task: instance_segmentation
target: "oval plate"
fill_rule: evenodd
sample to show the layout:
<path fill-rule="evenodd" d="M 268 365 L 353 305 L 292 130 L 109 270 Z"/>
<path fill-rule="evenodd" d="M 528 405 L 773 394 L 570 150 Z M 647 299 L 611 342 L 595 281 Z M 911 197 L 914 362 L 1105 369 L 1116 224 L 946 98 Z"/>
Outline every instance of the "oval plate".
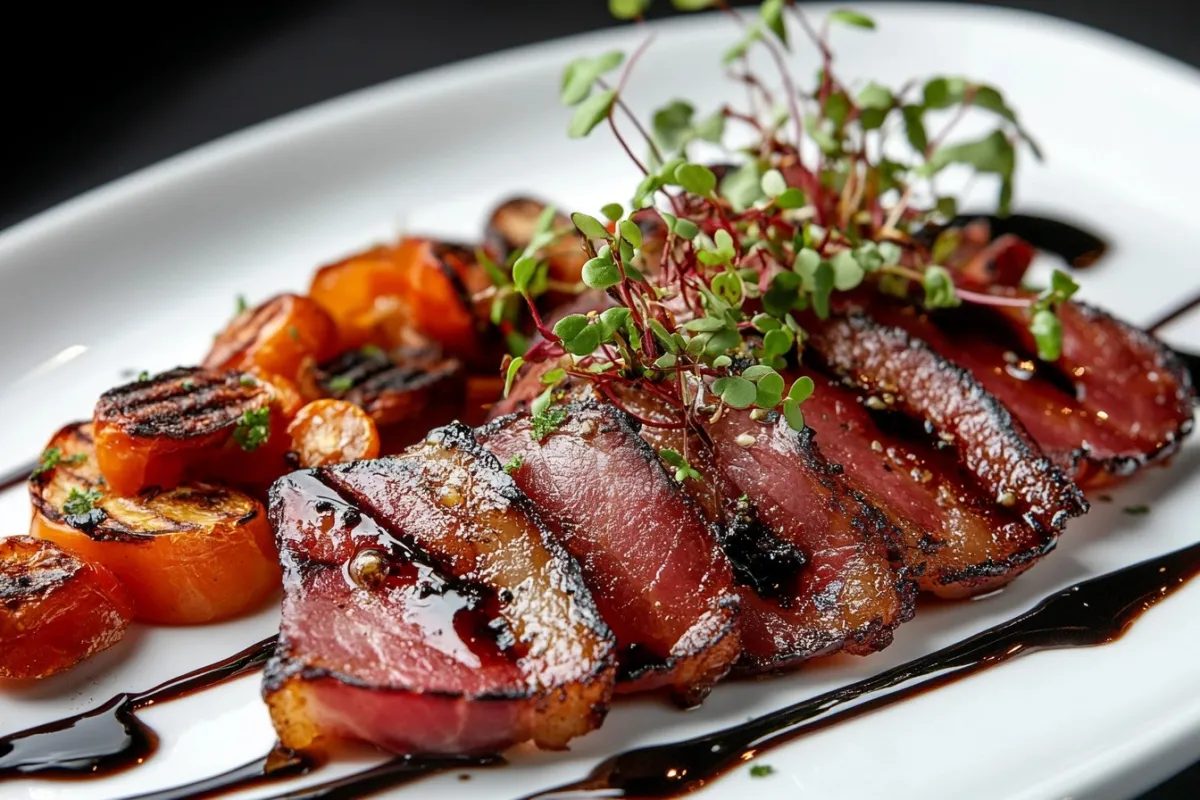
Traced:
<path fill-rule="evenodd" d="M 635 45 L 642 33 L 624 28 L 487 57 L 372 88 L 230 136 L 78 198 L 0 235 L 0 373 L 13 377 L 0 398 L 0 418 L 7 419 L 0 468 L 26 461 L 64 421 L 88 415 L 97 394 L 131 372 L 197 361 L 241 292 L 253 301 L 284 289 L 303 289 L 315 266 L 406 230 L 476 239 L 489 206 L 513 192 L 535 192 L 567 207 L 589 209 L 625 196 L 638 176 L 604 132 L 583 142 L 565 138 L 567 113 L 556 102 L 561 66 L 581 53 Z M 1123 640 L 1104 648 L 1037 654 L 817 734 L 762 757 L 775 773 L 757 780 L 742 769 L 701 792 L 709 797 L 974 798 L 1124 797 L 1146 788 L 1200 755 L 1200 645 L 1194 633 L 1200 600 L 1200 583 L 1152 610 Z M 1116 244 L 1108 258 L 1085 278 L 1082 296 L 1142 323 L 1195 289 L 1194 187 L 1200 184 L 1200 161 L 1188 157 L 1200 126 L 1200 81 L 1193 71 L 1128 43 L 1049 18 L 995 9 L 865 4 L 880 26 L 878 32 L 839 31 L 834 40 L 843 77 L 900 82 L 933 74 L 965 74 L 1001 85 L 1049 156 L 1045 163 L 1022 166 L 1017 208 L 1067 215 L 1103 232 Z M 583 776 L 600 758 L 626 747 L 706 732 L 866 676 L 1010 618 L 1057 588 L 1195 540 L 1200 526 L 1187 497 L 1199 488 L 1200 447 L 1187 447 L 1170 469 L 1149 473 L 1071 527 L 1055 554 L 999 595 L 960 604 L 925 603 L 889 650 L 867 659 L 832 658 L 786 678 L 721 685 L 701 709 L 684 714 L 651 700 L 620 701 L 604 728 L 562 753 L 516 751 L 509 768 L 436 777 L 396 792 L 402 798 L 510 798 Z M 274 738 L 253 677 L 142 713 L 163 739 L 159 753 L 139 769 L 98 782 L 19 782 L 2 791 L 47 800 L 122 796 L 173 786 L 235 766 L 266 751 Z M 0 698 L 0 731 L 9 732 L 90 707 L 120 690 L 136 690 L 232 653 L 275 630 L 276 612 L 271 609 L 242 620 L 197 629 L 135 628 L 124 643 L 71 673 L 31 686 L 4 685 Z M 642 114 L 677 96 L 713 109 L 733 90 L 722 80 L 718 56 L 737 35 L 725 18 L 704 15 L 653 26 L 657 39 L 633 78 L 627 99 Z M 27 526 L 28 504 L 19 488 L 0 496 L 2 530 L 14 534 Z M 1200 318 L 1172 327 L 1171 341 L 1200 343 Z M 343 774 L 380 757 L 358 753 L 320 775 Z M 817 65 L 808 52 L 793 57 L 797 74 L 810 75 Z M 1150 504 L 1149 516 L 1125 516 L 1123 505 Z"/>

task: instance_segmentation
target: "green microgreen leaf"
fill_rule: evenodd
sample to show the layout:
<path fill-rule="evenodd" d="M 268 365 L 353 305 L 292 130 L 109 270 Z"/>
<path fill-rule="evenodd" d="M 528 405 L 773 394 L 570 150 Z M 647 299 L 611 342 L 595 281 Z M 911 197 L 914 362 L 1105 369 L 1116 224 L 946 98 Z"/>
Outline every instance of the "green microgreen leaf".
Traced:
<path fill-rule="evenodd" d="M 598 326 L 600 331 L 601 341 L 606 342 L 611 340 L 616 332 L 626 325 L 630 321 L 631 313 L 628 308 L 619 306 L 607 309 L 599 316 Z"/>
<path fill-rule="evenodd" d="M 543 385 L 550 386 L 555 386 L 565 378 L 567 372 L 562 368 L 555 368 L 548 371 L 541 376 L 540 381 Z"/>
<path fill-rule="evenodd" d="M 788 391 L 787 398 L 797 403 L 802 403 L 812 395 L 815 389 L 815 384 L 811 377 L 805 376 L 800 376 L 792 385 Z"/>
<path fill-rule="evenodd" d="M 723 63 L 727 65 L 744 57 L 751 46 L 763 37 L 764 31 L 762 27 L 758 25 L 753 25 L 747 29 L 743 37 L 739 40 L 724 53 L 723 58 Z"/>
<path fill-rule="evenodd" d="M 571 219 L 577 230 L 586 237 L 593 239 L 603 239 L 607 240 L 611 239 L 611 235 L 603 224 L 595 218 L 587 214 L 580 212 L 576 212 L 571 215 Z"/>
<path fill-rule="evenodd" d="M 1048 309 L 1044 309 L 1033 314 L 1029 329 L 1035 340 L 1039 358 L 1044 361 L 1051 362 L 1056 361 L 1061 356 L 1062 342 L 1062 328 L 1060 320 L 1054 312 Z"/>
<path fill-rule="evenodd" d="M 781 172 L 776 169 L 772 169 L 765 172 L 762 177 L 760 183 L 763 193 L 768 197 L 773 198 L 777 197 L 787 190 L 787 184 Z"/>
<path fill-rule="evenodd" d="M 794 334 L 785 327 L 769 331 L 764 334 L 762 348 L 764 353 L 769 357 L 778 357 L 785 356 L 792 348 L 794 341 Z"/>
<path fill-rule="evenodd" d="M 799 432 L 804 430 L 805 426 L 805 418 L 798 402 L 790 398 L 786 398 L 782 403 L 784 417 L 787 423 L 792 430 Z"/>
<path fill-rule="evenodd" d="M 601 122 L 608 117 L 616 97 L 616 90 L 605 90 L 592 95 L 579 104 L 568 126 L 568 135 L 572 138 L 584 138 Z"/>
<path fill-rule="evenodd" d="M 680 166 L 675 170 L 675 180 L 682 188 L 691 193 L 703 197 L 707 197 L 712 194 L 718 182 L 715 175 L 709 167 L 700 164 L 688 163 Z"/>
<path fill-rule="evenodd" d="M 582 356 L 591 354 L 601 343 L 601 332 L 598 325 L 587 325 L 575 336 L 569 340 L 563 340 L 563 346 L 571 355 Z"/>
<path fill-rule="evenodd" d="M 835 254 L 830 262 L 834 273 L 834 288 L 840 291 L 848 291 L 860 285 L 865 275 L 864 269 L 851 251 L 844 250 Z"/>
<path fill-rule="evenodd" d="M 638 18 L 647 10 L 650 5 L 651 0 L 609 0 L 608 5 L 610 14 L 617 19 L 626 20 L 630 20 Z"/>
<path fill-rule="evenodd" d="M 786 49 L 788 45 L 788 36 L 783 14 L 784 10 L 784 0 L 765 0 L 760 6 L 760 16 L 764 26 L 776 36 Z"/>
<path fill-rule="evenodd" d="M 673 232 L 678 236 L 687 240 L 693 240 L 699 233 L 699 229 L 697 225 L 689 220 L 680 218 L 676 220 L 672 228 Z"/>
<path fill-rule="evenodd" d="M 660 321 L 656 319 L 649 319 L 648 325 L 657 340 L 671 353 L 678 353 L 679 347 L 675 340 Z"/>
<path fill-rule="evenodd" d="M 756 764 L 751 766 L 749 772 L 751 777 L 756 778 L 766 777 L 774 773 L 774 768 L 766 764 Z"/>
<path fill-rule="evenodd" d="M 723 177 L 720 183 L 720 194 L 739 212 L 751 207 L 763 197 L 761 185 L 761 174 L 760 167 L 757 161 L 748 161 L 736 169 L 731 171 Z"/>
<path fill-rule="evenodd" d="M 832 265 L 826 261 L 822 261 L 814 272 L 812 294 L 813 310 L 821 320 L 827 319 L 830 313 L 830 299 L 835 280 L 835 274 Z"/>
<path fill-rule="evenodd" d="M 641 230 L 636 223 L 627 219 L 620 222 L 618 228 L 622 239 L 627 242 L 635 249 L 642 247 L 642 235 Z"/>
<path fill-rule="evenodd" d="M 933 265 L 925 269 L 922 283 L 925 295 L 924 303 L 926 308 L 931 309 L 954 307 L 959 305 L 961 301 L 957 295 L 951 275 L 944 267 Z"/>
<path fill-rule="evenodd" d="M 524 457 L 519 453 L 513 455 L 502 467 L 505 472 L 511 475 L 514 472 L 518 470 L 524 465 L 525 461 Z"/>
<path fill-rule="evenodd" d="M 757 394 L 757 389 L 754 383 L 741 377 L 731 376 L 719 378 L 713 383 L 713 392 L 722 399 L 725 404 L 733 408 L 742 409 L 747 408 L 754 404 Z"/>
<path fill-rule="evenodd" d="M 873 19 L 865 15 L 855 11 L 847 9 L 840 9 L 834 11 L 829 14 L 829 20 L 833 22 L 837 22 L 851 26 L 867 29 L 874 29 L 876 25 Z"/>
<path fill-rule="evenodd" d="M 599 256 L 586 262 L 582 269 L 582 278 L 585 284 L 594 289 L 606 289 L 619 283 L 621 279 L 620 272 L 609 254 L 608 258 Z"/>
<path fill-rule="evenodd" d="M 571 106 L 578 105 L 588 98 L 597 80 L 603 75 L 621 65 L 624 60 L 624 54 L 619 51 L 610 51 L 594 58 L 579 58 L 570 62 L 564 71 L 560 93 L 560 100 L 564 105 Z"/>
<path fill-rule="evenodd" d="M 655 143 L 666 152 L 675 152 L 680 150 L 692 135 L 692 122 L 695 110 L 691 104 L 682 100 L 673 100 L 655 112 L 652 118 L 652 130 Z"/>
<path fill-rule="evenodd" d="M 506 373 L 504 392 L 504 397 L 508 397 L 513 383 L 518 372 L 524 363 L 524 358 L 519 356 L 510 360 Z"/>
<path fill-rule="evenodd" d="M 523 255 L 517 259 L 513 266 L 512 275 L 514 288 L 520 293 L 525 295 L 529 295 L 529 287 L 537 268 L 538 262 L 533 256 Z"/>
<path fill-rule="evenodd" d="M 905 125 L 906 137 L 910 145 L 919 153 L 924 154 L 929 145 L 927 132 L 924 122 L 924 110 L 921 106 L 913 105 L 907 105 L 902 108 L 902 114 Z"/>
<path fill-rule="evenodd" d="M 610 203 L 605 205 L 601 209 L 601 213 L 610 221 L 615 222 L 621 218 L 624 214 L 623 206 L 619 203 Z"/>
<path fill-rule="evenodd" d="M 774 408 L 783 400 L 784 380 L 776 371 L 772 370 L 767 374 L 763 375 L 756 383 L 757 391 L 754 405 L 768 410 Z"/>
<path fill-rule="evenodd" d="M 683 11 L 696 11 L 706 9 L 716 5 L 717 0 L 672 0 L 672 5 L 677 9 Z"/>

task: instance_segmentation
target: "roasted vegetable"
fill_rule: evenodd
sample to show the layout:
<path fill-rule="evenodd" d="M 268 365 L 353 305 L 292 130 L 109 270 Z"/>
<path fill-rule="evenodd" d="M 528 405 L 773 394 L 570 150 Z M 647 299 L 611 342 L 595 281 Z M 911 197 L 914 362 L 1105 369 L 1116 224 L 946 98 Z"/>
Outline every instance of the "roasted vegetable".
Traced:
<path fill-rule="evenodd" d="M 265 376 L 276 375 L 295 382 L 305 361 L 320 362 L 334 356 L 338 343 L 337 327 L 327 312 L 312 299 L 294 294 L 281 294 L 244 311 L 234 318 L 217 337 L 201 366 L 213 370 L 236 370 L 252 372 Z"/>
<path fill-rule="evenodd" d="M 132 602 L 118 581 L 105 567 L 84 560 L 49 541 L 26 536 L 0 538 L 0 678 L 19 679 L 42 678 L 60 672 L 113 645 L 121 639 L 132 617 Z"/>
<path fill-rule="evenodd" d="M 448 423 L 462 414 L 466 397 L 462 364 L 458 360 L 443 357 L 436 346 L 398 348 L 388 353 L 379 347 L 368 347 L 349 351 L 317 368 L 313 374 L 314 383 L 322 395 L 349 402 L 362 408 L 375 422 L 379 430 L 383 453 L 395 453 L 422 439 L 431 426 Z"/>
<path fill-rule="evenodd" d="M 358 739 L 399 752 L 448 753 L 492 752 L 532 738 L 541 747 L 558 748 L 601 723 L 613 688 L 613 640 L 597 613 L 575 563 L 550 540 L 532 505 L 464 425 L 434 430 L 426 442 L 397 457 L 292 473 L 272 487 L 270 514 L 281 543 L 285 590 L 279 648 L 264 677 L 264 694 L 282 745 L 308 751 L 342 738 Z"/>
<path fill-rule="evenodd" d="M 358 406 L 342 400 L 322 399 L 305 405 L 296 415 L 289 427 L 288 432 L 292 439 L 292 448 L 299 460 L 299 466 L 309 468 L 378 457 L 380 446 L 379 434 L 373 419 Z"/>
<path fill-rule="evenodd" d="M 342 350 L 372 344 L 389 349 L 403 344 L 410 330 L 436 341 L 448 354 L 469 360 L 480 357 L 484 351 L 479 335 L 487 321 L 486 308 L 477 309 L 471 295 L 491 284 L 486 274 L 475 265 L 470 251 L 424 238 L 406 238 L 394 247 L 378 248 L 317 270 L 308 294 L 332 316 L 339 330 Z"/>
<path fill-rule="evenodd" d="M 273 383 L 243 372 L 180 368 L 104 392 L 97 404 L 94 416 L 96 461 L 112 493 L 130 496 L 149 488 L 170 489 L 188 477 L 208 478 L 248 485 L 266 485 L 288 469 L 284 457 L 290 442 L 285 435 L 288 409 L 297 401 L 298 395 L 281 393 Z"/>
<path fill-rule="evenodd" d="M 277 591 L 280 574 L 273 536 L 261 504 L 250 496 L 229 488 L 205 483 L 187 483 L 170 490 L 123 498 L 109 492 L 97 468 L 90 423 L 76 423 L 60 430 L 47 445 L 54 464 L 32 476 L 28 485 L 34 510 L 31 534 L 50 540 L 92 562 L 108 568 L 124 584 L 133 602 L 135 616 L 140 620 L 173 624 L 205 623 L 232 617 L 255 608 Z"/>

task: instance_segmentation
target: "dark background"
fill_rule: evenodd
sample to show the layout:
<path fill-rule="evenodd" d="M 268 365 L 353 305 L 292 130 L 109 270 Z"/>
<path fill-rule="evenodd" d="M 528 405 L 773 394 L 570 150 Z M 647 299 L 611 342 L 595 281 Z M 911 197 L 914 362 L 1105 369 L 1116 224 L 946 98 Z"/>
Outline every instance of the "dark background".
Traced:
<path fill-rule="evenodd" d="M 135 11 L 132 4 L 94 3 L 82 7 L 44 1 L 15 11 L 9 6 L 0 40 L 0 75 L 6 88 L 0 134 L 0 229 L 92 188 L 224 134 L 322 100 L 415 71 L 480 54 L 613 24 L 602 0 L 276 0 L 163 4 Z M 1200 67 L 1200 38 L 1191 22 L 1194 0 L 1019 0 L 993 4 L 1035 10 L 1102 28 Z M 1199 764 L 1140 800 L 1200 798 Z M 655 16 L 668 14 L 669 0 L 657 0 Z"/>

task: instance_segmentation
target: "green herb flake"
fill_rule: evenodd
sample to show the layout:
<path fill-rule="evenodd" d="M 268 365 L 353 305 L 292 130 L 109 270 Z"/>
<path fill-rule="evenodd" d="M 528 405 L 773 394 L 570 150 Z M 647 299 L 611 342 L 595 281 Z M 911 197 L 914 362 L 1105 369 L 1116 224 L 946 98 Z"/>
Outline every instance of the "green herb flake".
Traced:
<path fill-rule="evenodd" d="M 750 766 L 749 775 L 754 778 L 760 778 L 767 777 L 775 773 L 775 769 L 771 766 L 766 764 L 758 764 Z"/>
<path fill-rule="evenodd" d="M 354 384 L 352 377 L 344 375 L 338 375 L 329 380 L 328 387 L 331 392 L 338 393 L 346 392 L 353 388 Z"/>
<path fill-rule="evenodd" d="M 150 376 L 150 372 L 143 370 L 137 375 L 136 380 L 138 382 L 144 382 L 149 380 Z"/>
<path fill-rule="evenodd" d="M 519 469 L 524 465 L 525 461 L 524 457 L 520 454 L 514 454 L 502 467 L 506 473 L 511 474 Z"/>
<path fill-rule="evenodd" d="M 62 511 L 68 516 L 73 517 L 85 516 L 90 513 L 102 497 L 102 493 L 97 490 L 89 490 L 81 491 L 77 488 L 72 488 L 62 507 Z"/>
<path fill-rule="evenodd" d="M 241 415 L 233 433 L 233 439 L 244 451 L 249 452 L 255 451 L 270 438 L 270 408 L 266 406 L 246 411 Z"/>
<path fill-rule="evenodd" d="M 1127 506 L 1123 509 L 1124 513 L 1134 516 L 1143 516 L 1150 513 L 1150 506 L 1145 504 L 1141 504 L 1137 505 L 1133 505 Z"/>
<path fill-rule="evenodd" d="M 297 327 L 293 325 L 289 325 L 286 330 L 289 337 L 294 341 L 298 342 L 300 339 L 300 335 L 299 331 Z"/>

